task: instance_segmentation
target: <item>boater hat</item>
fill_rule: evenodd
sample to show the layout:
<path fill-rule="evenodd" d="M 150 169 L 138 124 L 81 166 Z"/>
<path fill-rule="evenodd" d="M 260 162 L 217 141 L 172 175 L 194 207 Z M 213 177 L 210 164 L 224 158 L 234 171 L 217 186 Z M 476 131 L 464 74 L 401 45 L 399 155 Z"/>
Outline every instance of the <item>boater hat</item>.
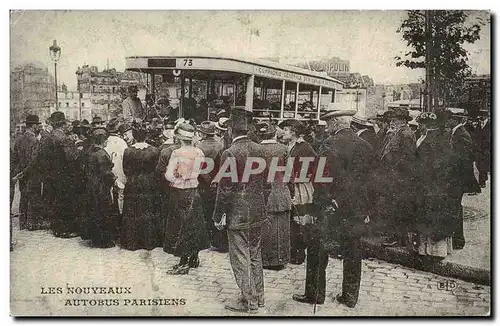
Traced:
<path fill-rule="evenodd" d="M 195 134 L 195 128 L 191 125 L 185 122 L 181 122 L 181 123 L 177 125 L 176 129 L 174 131 L 175 135 L 178 139 L 185 140 L 192 140 Z"/>
<path fill-rule="evenodd" d="M 334 110 L 328 110 L 321 116 L 321 120 L 326 120 L 330 119 L 334 117 L 343 116 L 352 116 L 356 114 L 356 110 L 338 110 L 332 109 Z"/>
<path fill-rule="evenodd" d="M 374 125 L 366 120 L 367 119 L 354 115 L 351 121 L 351 122 L 357 124 L 361 125 L 362 126 L 371 127 Z"/>
<path fill-rule="evenodd" d="M 227 131 L 227 127 L 229 118 L 224 117 L 220 117 L 216 125 L 215 126 L 218 130 L 225 131 Z"/>

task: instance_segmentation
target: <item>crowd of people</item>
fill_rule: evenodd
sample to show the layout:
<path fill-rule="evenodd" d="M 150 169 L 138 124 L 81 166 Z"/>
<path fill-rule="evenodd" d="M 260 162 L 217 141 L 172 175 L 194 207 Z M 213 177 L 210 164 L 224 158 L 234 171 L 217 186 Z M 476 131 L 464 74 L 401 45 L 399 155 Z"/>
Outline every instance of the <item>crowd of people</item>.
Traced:
<path fill-rule="evenodd" d="M 329 110 L 312 123 L 289 119 L 280 122 L 258 121 L 243 107 L 235 107 L 199 124 L 195 121 L 149 118 L 133 98 L 124 108 L 122 115 L 105 123 L 100 117 L 70 123 L 60 111 L 54 112 L 43 129 L 37 116 L 29 115 L 25 119 L 26 131 L 17 137 L 11 152 L 11 199 L 14 184 L 18 181 L 20 192 L 20 230 L 51 230 L 56 237 L 81 237 L 94 247 L 105 248 L 117 245 L 126 250 L 151 250 L 158 247 L 179 258 L 179 262 L 168 270 L 168 274 L 181 275 L 200 265 L 199 251 L 206 249 L 229 253 L 230 262 L 242 296 L 225 307 L 235 311 L 254 312 L 265 305 L 263 268 L 281 270 L 288 264 L 306 264 L 305 292 L 292 297 L 299 302 L 321 304 L 325 302 L 326 274 L 329 254 L 336 250 L 343 260 L 342 293 L 336 297 L 339 302 L 353 308 L 357 304 L 361 275 L 361 237 L 369 233 L 373 225 L 378 225 L 386 237 L 385 246 L 408 246 L 418 255 L 433 259 L 441 259 L 464 246 L 462 196 L 467 193 L 479 193 L 486 182 L 489 170 L 489 118 L 472 121 L 442 109 L 423 113 L 417 118 L 418 128 L 413 130 L 408 123 L 411 119 L 407 110 L 396 108 L 368 119 L 359 118 L 350 110 Z M 249 157 L 264 158 L 267 168 L 245 180 L 240 175 Z M 239 178 L 215 177 L 229 159 L 235 160 Z M 215 164 L 210 173 L 200 173 L 199 161 L 210 157 Z M 277 169 L 272 180 L 266 178 L 273 159 L 290 169 Z M 301 158 L 312 158 L 306 169 Z M 321 170 L 323 174 L 318 182 L 314 174 Z M 474 174 L 474 163 L 479 173 L 479 181 Z M 324 157 L 323 169 L 318 169 Z"/>

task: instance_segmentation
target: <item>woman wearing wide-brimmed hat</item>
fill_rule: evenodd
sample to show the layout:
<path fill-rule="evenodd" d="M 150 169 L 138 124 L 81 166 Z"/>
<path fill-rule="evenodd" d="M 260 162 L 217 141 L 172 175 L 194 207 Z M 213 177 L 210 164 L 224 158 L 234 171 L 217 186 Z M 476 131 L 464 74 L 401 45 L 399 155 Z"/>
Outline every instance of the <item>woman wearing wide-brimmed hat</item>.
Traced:
<path fill-rule="evenodd" d="M 181 120 L 176 126 L 174 133 L 181 146 L 173 151 L 164 176 L 166 180 L 170 182 L 169 200 L 171 211 L 167 218 L 163 251 L 180 258 L 179 263 L 173 266 L 167 273 L 172 274 L 187 274 L 190 268 L 195 268 L 199 266 L 198 252 L 209 247 L 209 237 L 203 216 L 202 203 L 198 191 L 198 177 L 204 156 L 203 152 L 192 144 L 195 133 L 195 127 Z"/>
<path fill-rule="evenodd" d="M 422 256 L 438 258 L 443 258 L 452 253 L 452 238 L 454 230 L 453 224 L 456 210 L 453 209 L 456 195 L 461 190 L 456 185 L 453 170 L 457 157 L 449 143 L 449 135 L 445 129 L 445 116 L 439 112 L 423 112 L 417 119 L 418 123 L 425 126 L 425 131 L 417 141 L 417 152 L 415 168 L 416 176 L 416 184 L 418 203 L 417 213 L 412 228 L 414 235 L 412 243 L 415 251 Z"/>
<path fill-rule="evenodd" d="M 124 189 L 123 212 L 120 237 L 120 244 L 123 249 L 132 250 L 144 249 L 150 250 L 161 246 L 162 234 L 160 207 L 160 191 L 159 184 L 155 170 L 159 155 L 159 152 L 157 148 L 146 143 L 147 133 L 146 127 L 140 123 L 132 123 L 132 129 L 133 137 L 136 142 L 124 151 L 123 160 L 123 171 L 127 181 Z"/>

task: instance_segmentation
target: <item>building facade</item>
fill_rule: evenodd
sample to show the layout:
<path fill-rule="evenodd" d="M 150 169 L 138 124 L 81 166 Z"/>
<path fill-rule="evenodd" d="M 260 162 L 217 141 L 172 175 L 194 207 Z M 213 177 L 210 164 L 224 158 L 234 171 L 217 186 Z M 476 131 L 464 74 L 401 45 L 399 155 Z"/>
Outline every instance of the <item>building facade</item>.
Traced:
<path fill-rule="evenodd" d="M 50 116 L 50 108 L 55 105 L 55 89 L 53 77 L 50 75 L 47 67 L 40 63 L 29 63 L 24 65 L 15 67 L 11 69 L 10 78 L 10 92 L 11 114 L 11 129 L 23 121 L 28 114 L 36 114 L 40 117 L 42 121 Z"/>
<path fill-rule="evenodd" d="M 122 101 L 127 97 L 127 87 L 131 85 L 136 85 L 143 89 L 144 83 L 140 74 L 133 72 L 120 72 L 113 68 L 99 71 L 97 66 L 84 65 L 76 70 L 77 80 L 77 84 L 80 91 L 84 94 L 88 94 L 91 106 L 91 116 L 99 116 L 105 120 L 109 120 L 115 111 L 120 110 Z"/>

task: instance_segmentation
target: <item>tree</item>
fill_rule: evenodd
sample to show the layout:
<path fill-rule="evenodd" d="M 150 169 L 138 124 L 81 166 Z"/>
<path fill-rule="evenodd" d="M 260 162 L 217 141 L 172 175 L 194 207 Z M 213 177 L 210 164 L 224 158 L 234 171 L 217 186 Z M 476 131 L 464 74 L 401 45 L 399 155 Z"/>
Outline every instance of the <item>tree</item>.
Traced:
<path fill-rule="evenodd" d="M 444 101 L 444 103 L 456 102 L 457 98 L 463 93 L 465 78 L 471 75 L 471 70 L 467 62 L 469 53 L 463 48 L 464 43 L 473 43 L 479 39 L 481 27 L 484 24 L 479 17 L 474 24 L 467 24 L 468 12 L 457 10 L 440 10 L 432 12 L 430 47 L 430 63 L 433 86 L 432 92 L 435 99 Z M 399 56 L 395 57 L 397 66 L 404 66 L 412 69 L 425 68 L 427 34 L 426 33 L 426 18 L 423 11 L 414 10 L 408 12 L 408 16 L 397 31 L 412 49 L 404 54 L 403 58 Z"/>

